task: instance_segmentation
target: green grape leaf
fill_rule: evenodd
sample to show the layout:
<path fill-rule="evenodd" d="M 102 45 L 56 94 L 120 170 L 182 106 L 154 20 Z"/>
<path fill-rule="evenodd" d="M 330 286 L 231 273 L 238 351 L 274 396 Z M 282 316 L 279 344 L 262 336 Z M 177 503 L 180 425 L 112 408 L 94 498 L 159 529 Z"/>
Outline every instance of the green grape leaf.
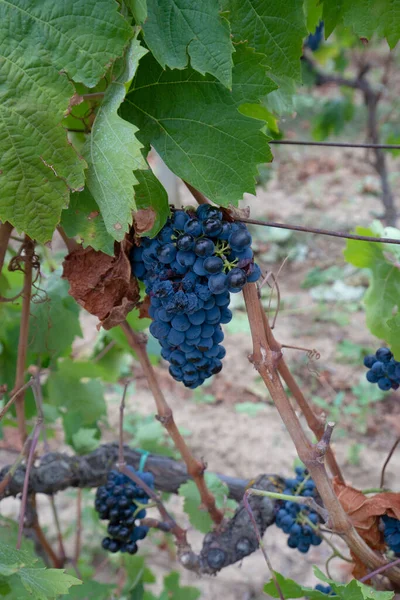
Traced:
<path fill-rule="evenodd" d="M 395 592 L 380 592 L 364 584 L 357 580 L 353 579 L 348 584 L 341 584 L 334 581 L 325 576 L 315 565 L 314 568 L 314 574 L 327 585 L 330 585 L 335 596 L 339 600 L 391 600 Z M 277 581 L 283 595 L 286 599 L 307 597 L 311 600 L 326 600 L 328 595 L 322 592 L 299 584 L 293 580 L 285 577 L 278 572 L 274 572 Z M 272 578 L 264 587 L 264 592 L 275 599 L 281 597 Z"/>
<path fill-rule="evenodd" d="M 295 82 L 291 79 L 286 77 L 280 77 L 272 76 L 274 81 L 276 84 L 278 89 L 275 90 L 262 99 L 262 104 L 270 111 L 277 116 L 281 116 L 293 113 L 295 109 L 294 104 L 294 96 L 296 92 Z"/>
<path fill-rule="evenodd" d="M 191 525 L 201 532 L 206 534 L 212 527 L 212 521 L 206 509 L 200 508 L 201 504 L 201 500 L 199 492 L 196 485 L 193 481 L 188 481 L 180 486 L 178 492 L 184 499 L 184 510 L 189 517 Z M 234 510 L 236 507 L 236 502 L 227 499 L 229 491 L 226 486 L 215 474 L 205 473 L 205 481 L 208 487 L 215 498 L 217 507 L 222 509 L 227 508 Z"/>
<path fill-rule="evenodd" d="M 336 3 L 329 0 L 324 0 L 323 5 L 323 17 L 326 24 L 326 36 L 328 37 L 336 26 L 341 23 L 348 27 L 352 28 L 357 37 L 370 39 L 375 34 L 386 38 L 389 46 L 392 50 L 395 47 L 400 37 L 400 4 L 399 0 L 338 0 Z"/>
<path fill-rule="evenodd" d="M 67 443 L 72 444 L 74 435 L 81 427 L 94 428 L 99 420 L 106 415 L 106 407 L 102 383 L 96 379 L 90 379 L 82 373 L 82 367 L 69 358 L 58 361 L 58 370 L 51 372 L 46 386 L 47 402 L 58 407 L 63 420 L 64 431 L 66 435 Z"/>
<path fill-rule="evenodd" d="M 356 267 L 369 269 L 371 276 L 370 285 L 364 297 L 367 325 L 373 335 L 386 341 L 397 359 L 400 359 L 400 321 L 397 316 L 393 316 L 400 306 L 400 248 L 396 245 L 348 240 L 344 254 L 345 260 Z M 371 228 L 356 227 L 356 232 L 361 235 L 384 237 L 390 237 L 400 239 L 400 231 L 394 228 L 385 228 L 378 222 L 374 222 Z"/>
<path fill-rule="evenodd" d="M 114 244 L 115 240 L 109 235 L 105 226 L 104 220 L 100 212 L 97 203 L 86 187 L 82 192 L 71 194 L 70 201 L 68 209 L 62 211 L 61 218 L 61 225 L 68 237 L 77 237 L 78 241 L 81 242 L 84 248 L 90 246 L 94 249 L 110 255 L 114 255 Z"/>
<path fill-rule="evenodd" d="M 164 577 L 164 589 L 160 597 L 160 600 L 168 599 L 172 598 L 175 600 L 197 600 L 201 595 L 200 590 L 194 587 L 190 586 L 180 586 L 180 575 L 177 571 L 173 571 Z"/>
<path fill-rule="evenodd" d="M 76 336 L 83 337 L 79 321 L 79 307 L 75 301 L 69 294 L 69 286 L 67 281 L 61 279 L 61 269 L 57 269 L 45 280 L 41 283 L 31 307 L 31 317 L 29 335 L 29 349 L 33 352 L 50 355 L 54 358 L 59 355 L 68 353 Z"/>
<path fill-rule="evenodd" d="M 306 17 L 306 21 L 307 29 L 310 33 L 314 33 L 318 25 L 322 18 L 323 7 L 320 0 L 304 0 L 304 10 Z"/>
<path fill-rule="evenodd" d="M 227 11 L 227 15 L 231 24 L 234 41 L 247 41 L 252 48 L 266 56 L 268 65 L 272 68 L 273 73 L 279 76 L 286 76 L 293 79 L 300 80 L 301 76 L 300 59 L 302 52 L 303 39 L 307 34 L 302 3 L 297 0 L 287 0 L 278 4 L 275 0 L 223 0 L 222 5 L 223 9 Z"/>
<path fill-rule="evenodd" d="M 151 238 L 155 236 L 164 225 L 170 214 L 167 192 L 161 183 L 151 170 L 135 171 L 135 176 L 138 182 L 135 186 L 135 198 L 137 209 L 153 209 L 155 216 L 154 224 L 150 230 L 141 232 L 141 234 Z"/>
<path fill-rule="evenodd" d="M 29 593 L 31 598 L 35 600 L 50 600 L 57 597 L 61 594 L 65 594 L 71 586 L 80 585 L 81 581 L 74 577 L 65 573 L 63 569 L 29 568 L 22 568 L 18 574 L 22 583 Z"/>
<path fill-rule="evenodd" d="M 68 594 L 62 596 L 59 600 L 87 600 L 91 598 L 98 600 L 108 600 L 113 597 L 113 593 L 117 587 L 110 584 L 102 583 L 92 580 L 84 582 L 81 586 L 74 586 L 70 589 Z"/>
<path fill-rule="evenodd" d="M 87 185 L 93 197 L 98 205 L 108 233 L 118 241 L 122 241 L 132 222 L 132 211 L 136 208 L 134 198 L 134 185 L 138 183 L 133 171 L 137 169 L 146 169 L 146 164 L 141 153 L 142 147 L 135 135 L 137 128 L 120 117 L 118 110 L 125 97 L 125 83 L 133 78 L 140 60 L 147 52 L 136 38 L 132 42 L 126 56 L 126 66 L 122 74 L 108 88 L 98 112 L 90 135 L 83 149 L 83 154 L 88 163 L 87 180 Z"/>
<path fill-rule="evenodd" d="M 14 0 L 7 2 L 0 1 L 0 55 L 2 59 L 0 73 L 0 172 L 2 183 L 2 197 L 0 203 L 0 219 L 9 221 L 19 230 L 42 242 L 49 241 L 60 218 L 62 208 L 68 203 L 69 191 L 83 188 L 85 163 L 68 142 L 66 132 L 60 125 L 75 89 L 63 73 L 67 73 L 69 78 L 93 86 L 104 73 L 110 61 L 120 55 L 131 34 L 130 26 L 117 11 L 118 5 L 112 0 L 78 0 L 72 4 L 65 1 L 54 3 L 50 0 Z"/>
<path fill-rule="evenodd" d="M 9 576 L 19 571 L 22 567 L 31 566 L 36 562 L 34 557 L 27 552 L 22 550 L 18 550 L 2 541 L 0 543 L 0 575 L 5 576 Z"/>
<path fill-rule="evenodd" d="M 147 0 L 125 0 L 126 5 L 129 7 L 137 25 L 144 23 L 147 17 Z"/>
<path fill-rule="evenodd" d="M 255 177 L 257 173 L 256 164 L 270 161 L 272 157 L 267 142 L 267 138 L 260 130 L 262 122 L 243 116 L 238 112 L 236 102 L 240 90 L 244 90 L 243 70 L 237 75 L 233 71 L 233 89 L 231 93 L 211 76 L 204 77 L 190 69 L 180 71 L 162 70 L 150 53 L 142 59 L 128 96 L 121 109 L 122 115 L 139 127 L 138 137 L 147 148 L 151 144 L 174 173 L 201 191 L 214 202 L 221 205 L 237 204 L 245 192 L 255 193 Z M 265 77 L 265 94 L 270 88 L 269 79 Z M 241 101 L 245 101 L 245 94 L 240 94 Z M 249 90 L 250 102 L 254 97 Z"/>
<path fill-rule="evenodd" d="M 260 103 L 262 98 L 274 91 L 278 89 L 278 85 L 269 76 L 269 69 L 265 62 L 265 55 L 257 53 L 251 48 L 246 45 L 241 44 L 237 46 L 234 56 L 234 67 L 233 71 L 234 83 L 231 96 L 235 104 L 238 106 L 244 103 Z"/>
<path fill-rule="evenodd" d="M 100 443 L 98 434 L 98 430 L 94 428 L 80 428 L 77 432 L 72 435 L 72 444 L 77 454 L 85 454 L 94 451 L 98 447 Z"/>
<path fill-rule="evenodd" d="M 148 17 L 143 28 L 146 43 L 157 60 L 164 69 L 166 65 L 172 69 L 182 69 L 188 66 L 188 58 L 192 68 L 202 74 L 208 73 L 212 75 L 228 88 L 232 86 L 232 57 L 233 47 L 230 36 L 229 24 L 219 13 L 218 3 L 213 0 L 203 0 L 199 3 L 195 0 L 147 0 Z"/>
<path fill-rule="evenodd" d="M 321 112 L 313 120 L 313 125 L 312 134 L 314 139 L 318 141 L 324 140 L 332 134 L 337 134 L 341 133 L 347 123 L 353 118 L 355 106 L 354 105 L 350 98 L 344 97 L 343 98 L 339 98 L 328 100 L 323 104 Z"/>

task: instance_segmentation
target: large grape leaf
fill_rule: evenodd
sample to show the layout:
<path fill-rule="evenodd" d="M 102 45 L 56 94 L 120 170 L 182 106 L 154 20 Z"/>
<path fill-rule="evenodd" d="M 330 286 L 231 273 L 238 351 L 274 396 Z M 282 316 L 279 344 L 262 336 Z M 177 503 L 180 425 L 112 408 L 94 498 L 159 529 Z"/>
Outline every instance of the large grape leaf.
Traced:
<path fill-rule="evenodd" d="M 60 217 L 61 209 L 68 203 L 69 189 L 76 190 L 83 187 L 83 171 L 85 164 L 68 143 L 66 133 L 60 125 L 74 91 L 65 74 L 92 87 L 104 72 L 111 60 L 120 55 L 131 34 L 131 28 L 117 11 L 118 5 L 114 0 L 45 0 L 38 2 L 34 0 L 0 0 L 0 173 L 2 185 L 2 196 L 0 202 L 0 219 L 10 221 L 18 229 L 43 242 L 49 240 Z"/>
<path fill-rule="evenodd" d="M 302 3 L 298 0 L 286 0 L 282 3 L 275 0 L 222 0 L 222 8 L 227 11 L 232 30 L 234 41 L 247 41 L 256 51 L 265 55 L 274 74 L 281 76 L 286 76 L 297 80 L 301 79 L 300 59 L 302 52 L 303 39 L 307 33 Z"/>
<path fill-rule="evenodd" d="M 139 128 L 138 138 L 148 147 L 152 145 L 174 173 L 202 191 L 207 197 L 221 205 L 236 204 L 246 192 L 255 193 L 256 164 L 268 162 L 272 157 L 267 142 L 267 138 L 260 130 L 262 122 L 243 116 L 237 110 L 239 103 L 255 102 L 255 95 L 268 93 L 272 85 L 264 70 L 262 81 L 256 84 L 258 94 L 254 94 L 254 86 L 250 84 L 256 60 L 241 62 L 242 51 L 238 49 L 233 60 L 238 61 L 233 70 L 232 93 L 211 76 L 202 76 L 190 68 L 181 71 L 163 70 L 150 53 L 142 59 L 130 91 L 121 109 L 121 114 Z"/>
<path fill-rule="evenodd" d="M 148 17 L 143 26 L 143 30 L 146 42 L 155 57 L 163 68 L 167 67 L 181 69 L 187 67 L 189 57 L 191 67 L 202 74 L 208 73 L 214 76 L 226 86 L 230 88 L 232 83 L 232 57 L 233 47 L 230 36 L 229 24 L 219 13 L 218 3 L 214 0 L 160 0 L 147 0 Z"/>
<path fill-rule="evenodd" d="M 348 240 L 344 254 L 346 261 L 360 268 L 366 268 L 370 270 L 371 278 L 369 287 L 364 297 L 364 302 L 366 310 L 366 321 L 371 333 L 389 344 L 396 358 L 400 359 L 400 322 L 398 317 L 394 316 L 399 309 L 400 305 L 400 245 L 386 244 Z M 358 234 L 363 235 L 395 238 L 400 239 L 400 231 L 394 228 L 388 228 L 384 229 L 380 223 L 375 222 L 370 229 L 359 227 L 356 230 Z"/>
<path fill-rule="evenodd" d="M 87 184 L 90 191 L 99 207 L 108 233 L 119 242 L 123 239 L 132 222 L 132 212 L 136 207 L 134 199 L 134 185 L 138 183 L 133 171 L 137 169 L 146 169 L 146 164 L 141 153 L 141 145 L 135 135 L 137 128 L 120 117 L 117 112 L 125 97 L 125 83 L 133 78 L 140 60 L 147 52 L 136 38 L 132 42 L 127 53 L 125 67 L 122 73 L 108 88 L 98 112 L 90 135 L 84 147 L 83 154 L 88 162 Z"/>
<path fill-rule="evenodd" d="M 99 207 L 88 189 L 86 187 L 82 192 L 71 194 L 70 201 L 68 208 L 62 211 L 61 218 L 61 224 L 68 237 L 77 237 L 82 244 L 84 248 L 90 246 L 94 249 L 110 255 L 114 255 L 114 238 L 107 232 L 103 218 L 99 211 Z"/>
<path fill-rule="evenodd" d="M 339 0 L 335 3 L 330 0 L 324 0 L 323 7 L 323 17 L 326 23 L 326 34 L 328 37 L 338 23 L 342 23 L 346 26 L 351 27 L 357 36 L 369 39 L 375 34 L 386 38 L 390 48 L 394 48 L 400 37 L 400 0 Z"/>

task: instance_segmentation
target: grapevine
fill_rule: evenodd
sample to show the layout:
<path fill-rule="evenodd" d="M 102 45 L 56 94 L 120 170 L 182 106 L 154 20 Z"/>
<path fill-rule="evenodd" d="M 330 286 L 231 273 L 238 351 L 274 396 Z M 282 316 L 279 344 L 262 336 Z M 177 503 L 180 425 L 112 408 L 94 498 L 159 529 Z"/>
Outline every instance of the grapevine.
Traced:
<path fill-rule="evenodd" d="M 131 251 L 132 273 L 146 284 L 145 291 L 150 297 L 149 315 L 153 320 L 149 332 L 160 341 L 162 357 L 170 363 L 169 371 L 173 378 L 191 389 L 198 387 L 209 377 L 221 371 L 225 350 L 221 343 L 224 337 L 221 325 L 229 322 L 233 316 L 228 307 L 230 302 L 230 293 L 240 292 L 245 284 L 257 281 L 261 273 L 254 259 L 251 247 L 252 238 L 245 225 L 239 222 L 232 223 L 225 219 L 222 210 L 204 203 L 196 209 L 176 210 L 155 239 L 141 237 L 141 245 Z"/>

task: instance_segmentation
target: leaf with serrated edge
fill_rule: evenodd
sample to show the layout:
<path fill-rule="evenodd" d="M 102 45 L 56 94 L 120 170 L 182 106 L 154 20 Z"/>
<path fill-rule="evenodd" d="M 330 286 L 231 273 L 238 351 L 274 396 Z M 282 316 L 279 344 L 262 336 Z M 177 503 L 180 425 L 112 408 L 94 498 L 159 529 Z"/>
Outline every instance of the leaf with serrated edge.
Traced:
<path fill-rule="evenodd" d="M 24 586 L 31 595 L 33 600 L 51 600 L 58 597 L 61 594 L 65 594 L 71 586 L 80 585 L 82 582 L 78 579 L 65 573 L 63 569 L 46 569 L 22 568 L 18 574 Z"/>
<path fill-rule="evenodd" d="M 151 170 L 140 170 L 135 172 L 135 176 L 138 182 L 135 186 L 135 196 L 136 204 L 138 209 L 142 209 L 152 208 L 155 213 L 155 221 L 153 227 L 148 231 L 141 234 L 151 238 L 155 236 L 164 225 L 170 214 L 167 192 L 158 179 Z"/>
<path fill-rule="evenodd" d="M 148 16 L 143 28 L 146 43 L 162 67 L 181 69 L 187 67 L 189 57 L 191 67 L 202 74 L 209 73 L 222 82 L 226 87 L 230 88 L 232 83 L 232 52 L 234 51 L 230 36 L 229 24 L 219 13 L 218 3 L 213 0 L 161 0 L 147 0 Z"/>
<path fill-rule="evenodd" d="M 190 69 L 164 71 L 150 54 L 142 59 L 131 89 L 121 109 L 121 114 L 139 128 L 138 137 L 147 147 L 151 144 L 174 173 L 201 191 L 215 203 L 226 206 L 237 204 L 245 192 L 255 193 L 256 165 L 272 159 L 266 136 L 261 132 L 262 122 L 241 115 L 237 109 L 238 95 L 241 103 L 247 101 L 247 96 L 254 102 L 254 95 L 245 85 L 251 75 L 241 68 L 238 76 L 234 68 L 232 94 L 211 76 L 204 77 Z M 265 74 L 264 84 L 265 94 L 270 90 L 270 80 Z"/>
<path fill-rule="evenodd" d="M 276 2 L 276 0 L 222 0 L 222 8 L 227 11 L 227 15 L 231 25 L 234 41 L 247 41 L 250 46 L 267 57 L 267 61 L 274 74 L 281 76 L 286 76 L 297 80 L 301 80 L 300 58 L 302 54 L 303 39 L 307 33 L 302 3 L 297 0 L 285 0 L 285 2 Z"/>
<path fill-rule="evenodd" d="M 5 576 L 9 576 L 17 572 L 25 566 L 30 566 L 34 564 L 35 560 L 29 553 L 22 550 L 18 550 L 0 541 L 0 575 Z"/>
<path fill-rule="evenodd" d="M 128 6 L 131 11 L 137 25 L 142 24 L 146 20 L 147 16 L 147 0 L 125 0 L 126 5 Z"/>
<path fill-rule="evenodd" d="M 82 192 L 71 194 L 70 201 L 68 209 L 62 211 L 61 218 L 61 225 L 68 237 L 76 237 L 81 241 L 84 248 L 90 246 L 94 249 L 110 255 L 114 255 L 114 238 L 107 232 L 104 221 L 97 204 L 89 190 L 86 187 Z"/>
<path fill-rule="evenodd" d="M 348 240 L 344 254 L 345 260 L 357 267 L 370 269 L 371 275 L 371 281 L 364 298 L 367 325 L 373 335 L 388 342 L 396 358 L 400 359 L 400 328 L 397 320 L 393 318 L 394 311 L 399 308 L 400 302 L 400 250 L 399 246 L 387 244 L 378 244 L 371 242 L 363 242 Z M 358 227 L 355 231 L 361 235 L 400 238 L 400 231 L 394 228 L 388 228 L 384 229 L 380 223 L 376 222 L 369 229 Z"/>
<path fill-rule="evenodd" d="M 68 143 L 66 133 L 60 125 L 74 91 L 63 71 L 72 79 L 93 87 L 105 71 L 110 60 L 120 55 L 131 34 L 131 28 L 117 11 L 118 5 L 114 0 L 78 0 L 74 2 L 45 0 L 38 2 L 34 0 L 0 1 L 0 54 L 2 58 L 0 72 L 0 177 L 2 184 L 2 196 L 0 202 L 0 219 L 10 221 L 15 227 L 41 242 L 50 240 L 63 208 L 68 202 L 69 190 L 81 189 L 84 183 L 83 172 L 85 164 Z"/>
<path fill-rule="evenodd" d="M 135 126 L 121 118 L 118 114 L 118 110 L 125 97 L 125 82 L 130 81 L 134 75 L 140 59 L 147 53 L 136 38 L 132 42 L 126 57 L 126 68 L 121 76 L 109 86 L 105 94 L 103 102 L 98 112 L 90 135 L 84 147 L 83 154 L 88 163 L 87 180 L 87 185 L 93 197 L 98 205 L 108 233 L 119 242 L 123 239 L 132 222 L 132 211 L 136 208 L 134 198 L 134 185 L 138 183 L 133 171 L 137 169 L 146 169 L 146 164 L 141 153 L 142 146 L 135 136 L 137 130 Z"/>

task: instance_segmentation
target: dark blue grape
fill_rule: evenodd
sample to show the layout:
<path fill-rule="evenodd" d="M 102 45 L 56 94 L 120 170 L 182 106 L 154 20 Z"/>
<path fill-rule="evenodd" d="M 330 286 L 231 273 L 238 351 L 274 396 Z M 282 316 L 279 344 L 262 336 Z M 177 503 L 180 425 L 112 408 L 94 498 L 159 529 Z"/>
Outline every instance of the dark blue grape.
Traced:
<path fill-rule="evenodd" d="M 247 229 L 239 229 L 238 231 L 233 231 L 229 238 L 229 245 L 233 250 L 240 251 L 248 247 L 250 247 L 252 240 L 251 236 Z"/>
<path fill-rule="evenodd" d="M 386 377 L 381 377 L 383 378 L 379 378 L 377 383 L 379 388 L 384 391 L 387 391 L 392 388 L 392 383 L 390 379 Z"/>
<path fill-rule="evenodd" d="M 210 256 L 212 257 L 207 257 L 204 261 L 203 266 L 207 273 L 214 274 L 219 273 L 222 271 L 223 267 L 223 261 L 220 257 L 216 256 Z"/>
<path fill-rule="evenodd" d="M 179 250 L 188 251 L 192 250 L 194 248 L 195 240 L 193 236 L 188 233 L 186 233 L 180 236 L 179 236 L 176 242 L 176 245 Z"/>
<path fill-rule="evenodd" d="M 365 356 L 363 362 L 364 366 L 365 366 L 370 369 L 372 366 L 377 360 L 376 356 L 374 355 L 367 355 L 369 356 Z"/>
<path fill-rule="evenodd" d="M 212 256 L 215 250 L 215 246 L 212 240 L 206 238 L 198 239 L 195 245 L 194 250 L 195 254 L 199 257 L 204 258 Z"/>
<path fill-rule="evenodd" d="M 190 219 L 185 223 L 184 230 L 184 231 L 194 237 L 199 237 L 202 233 L 202 224 L 198 219 L 192 218 L 194 219 Z"/>
<path fill-rule="evenodd" d="M 228 288 L 230 292 L 239 292 L 243 287 L 246 283 L 246 274 L 242 269 L 238 268 L 233 268 L 227 275 L 227 282 Z"/>
<path fill-rule="evenodd" d="M 210 217 L 212 218 L 209 218 L 203 222 L 203 231 L 206 236 L 215 237 L 216 237 L 221 233 L 222 229 L 222 225 L 220 219 L 219 219 L 215 217 Z"/>
<path fill-rule="evenodd" d="M 393 356 L 393 355 L 389 348 L 382 347 L 377 350 L 375 355 L 377 360 L 383 363 L 388 363 Z"/>

